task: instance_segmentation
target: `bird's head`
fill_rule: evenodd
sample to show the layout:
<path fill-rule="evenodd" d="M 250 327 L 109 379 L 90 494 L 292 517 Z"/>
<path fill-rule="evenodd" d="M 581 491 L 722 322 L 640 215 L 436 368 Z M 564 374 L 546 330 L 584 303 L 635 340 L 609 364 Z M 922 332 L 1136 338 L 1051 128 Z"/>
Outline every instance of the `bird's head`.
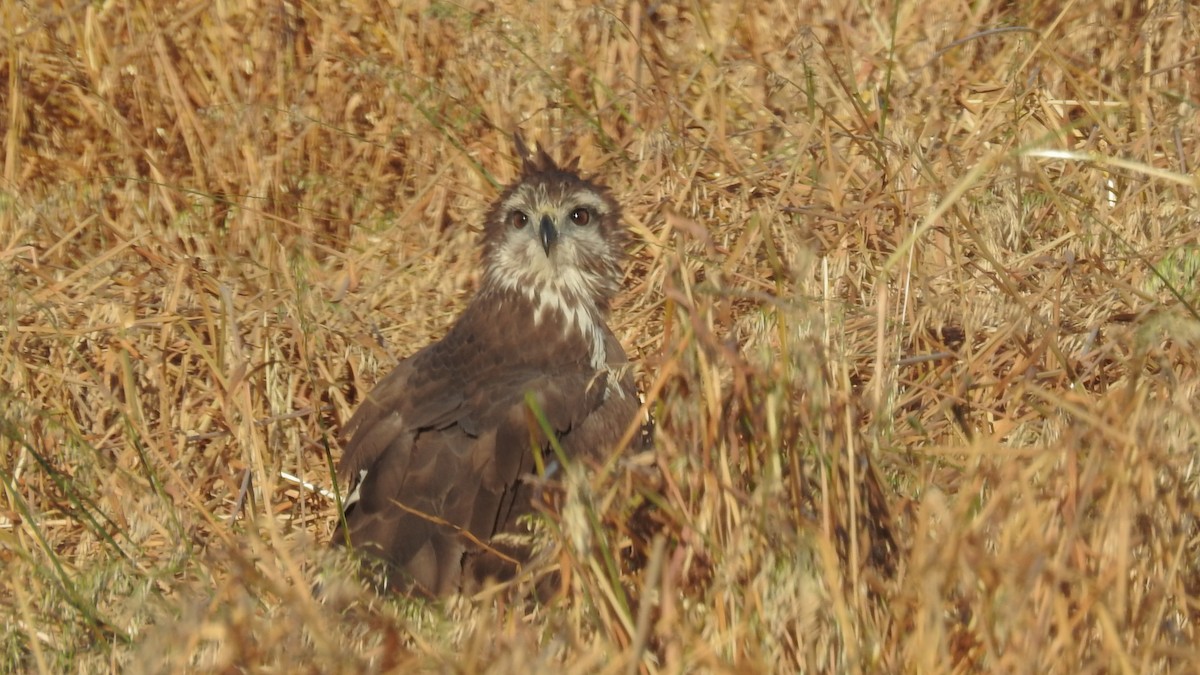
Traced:
<path fill-rule="evenodd" d="M 589 302 L 604 310 L 620 285 L 624 238 L 619 207 L 606 188 L 579 176 L 573 163 L 560 166 L 539 146 L 530 151 L 518 134 L 515 148 L 522 161 L 522 175 L 504 191 L 491 208 L 485 226 L 483 263 L 485 287 L 522 291 L 531 297 L 543 297 L 549 292 L 568 302 Z"/>

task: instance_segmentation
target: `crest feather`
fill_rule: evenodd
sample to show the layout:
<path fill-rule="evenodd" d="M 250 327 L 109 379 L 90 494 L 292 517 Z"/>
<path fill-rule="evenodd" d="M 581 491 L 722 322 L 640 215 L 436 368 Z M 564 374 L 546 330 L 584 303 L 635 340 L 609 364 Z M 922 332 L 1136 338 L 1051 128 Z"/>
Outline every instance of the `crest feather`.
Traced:
<path fill-rule="evenodd" d="M 522 174 L 527 176 L 539 173 L 554 172 L 562 170 L 558 165 L 539 143 L 535 142 L 531 149 L 527 144 L 518 130 L 514 135 L 515 152 L 522 162 Z"/>

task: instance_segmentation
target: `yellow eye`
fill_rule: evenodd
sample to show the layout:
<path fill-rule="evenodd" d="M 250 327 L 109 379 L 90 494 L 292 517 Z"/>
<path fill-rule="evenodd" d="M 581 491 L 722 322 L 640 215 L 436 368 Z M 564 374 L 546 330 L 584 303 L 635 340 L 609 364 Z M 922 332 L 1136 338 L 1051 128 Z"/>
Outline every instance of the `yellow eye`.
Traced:
<path fill-rule="evenodd" d="M 528 216 L 524 213 L 520 211 L 514 211 L 509 214 L 508 219 L 510 226 L 516 229 L 521 229 L 528 223 Z"/>
<path fill-rule="evenodd" d="M 578 226 L 585 226 L 589 224 L 592 215 L 588 209 L 580 207 L 573 210 L 570 216 L 572 222 Z"/>

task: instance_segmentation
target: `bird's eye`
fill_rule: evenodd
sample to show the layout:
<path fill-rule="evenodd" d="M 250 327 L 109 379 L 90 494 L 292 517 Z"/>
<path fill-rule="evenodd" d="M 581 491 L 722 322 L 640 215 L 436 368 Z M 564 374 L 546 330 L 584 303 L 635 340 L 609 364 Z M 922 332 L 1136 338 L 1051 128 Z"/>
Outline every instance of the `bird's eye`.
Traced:
<path fill-rule="evenodd" d="M 528 223 L 528 216 L 524 213 L 520 211 L 514 211 L 509 214 L 508 219 L 510 226 L 516 229 L 521 229 Z"/>
<path fill-rule="evenodd" d="M 572 222 L 578 226 L 585 226 L 589 224 L 591 218 L 591 214 L 589 210 L 581 207 L 573 210 L 570 215 Z"/>

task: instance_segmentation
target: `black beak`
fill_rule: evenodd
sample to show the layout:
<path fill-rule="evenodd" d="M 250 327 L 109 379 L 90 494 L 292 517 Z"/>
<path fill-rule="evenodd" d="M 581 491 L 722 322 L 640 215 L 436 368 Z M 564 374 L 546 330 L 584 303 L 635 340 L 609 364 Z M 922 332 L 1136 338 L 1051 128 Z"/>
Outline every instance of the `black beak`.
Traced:
<path fill-rule="evenodd" d="M 558 236 L 557 231 L 552 223 L 551 219 L 548 215 L 544 215 L 540 222 L 539 234 L 541 242 L 547 256 L 549 256 L 551 249 L 557 240 Z"/>

